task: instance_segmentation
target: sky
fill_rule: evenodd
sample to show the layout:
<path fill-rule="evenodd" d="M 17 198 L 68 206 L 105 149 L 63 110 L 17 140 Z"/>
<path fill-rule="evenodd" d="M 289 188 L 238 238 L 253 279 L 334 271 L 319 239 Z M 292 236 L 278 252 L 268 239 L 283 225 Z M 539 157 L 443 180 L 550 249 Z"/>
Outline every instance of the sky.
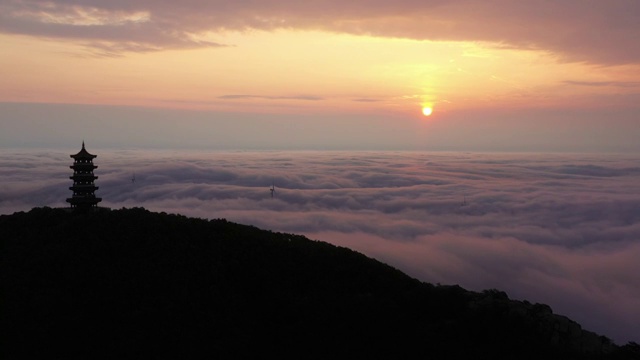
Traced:
<path fill-rule="evenodd" d="M 622 345 L 629 341 L 640 342 L 640 155 L 446 152 L 373 151 L 260 151 L 95 150 L 87 147 L 95 155 L 97 195 L 103 199 L 100 205 L 114 209 L 137 207 L 207 219 L 220 218 L 269 230 L 298 234 L 355 250 L 393 266 L 415 278 L 435 284 L 457 285 L 476 291 L 494 288 L 506 292 L 511 298 L 550 305 L 553 311 L 580 323 L 584 329 L 604 335 Z M 42 206 L 66 207 L 71 185 L 70 155 L 78 150 L 71 151 L 27 149 L 0 156 L 0 215 Z M 276 186 L 273 199 L 268 188 Z"/>
<path fill-rule="evenodd" d="M 236 1 L 185 0 L 181 2 L 66 0 L 0 0 L 0 147 L 66 147 L 83 139 L 101 147 L 279 150 L 406 150 L 640 152 L 640 45 L 640 3 L 635 0 L 585 0 L 543 1 L 503 0 L 296 1 L 286 0 Z M 423 106 L 434 110 L 429 118 L 421 114 Z"/>

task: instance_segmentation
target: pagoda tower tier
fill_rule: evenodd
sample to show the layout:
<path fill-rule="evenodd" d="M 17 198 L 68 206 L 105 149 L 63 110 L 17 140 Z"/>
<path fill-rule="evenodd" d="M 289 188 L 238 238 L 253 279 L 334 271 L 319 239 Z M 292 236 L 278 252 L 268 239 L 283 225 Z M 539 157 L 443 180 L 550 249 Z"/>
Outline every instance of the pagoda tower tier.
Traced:
<path fill-rule="evenodd" d="M 98 167 L 93 164 L 93 159 L 98 156 L 91 154 L 85 149 L 85 145 L 83 141 L 81 151 L 74 155 L 69 156 L 74 159 L 74 164 L 69 167 L 75 172 L 70 177 L 74 185 L 68 188 L 74 193 L 71 198 L 65 200 L 70 203 L 72 208 L 78 208 L 83 209 L 97 207 L 97 203 L 103 199 L 95 196 L 95 191 L 100 188 L 95 186 L 94 182 L 98 177 L 92 173 Z"/>

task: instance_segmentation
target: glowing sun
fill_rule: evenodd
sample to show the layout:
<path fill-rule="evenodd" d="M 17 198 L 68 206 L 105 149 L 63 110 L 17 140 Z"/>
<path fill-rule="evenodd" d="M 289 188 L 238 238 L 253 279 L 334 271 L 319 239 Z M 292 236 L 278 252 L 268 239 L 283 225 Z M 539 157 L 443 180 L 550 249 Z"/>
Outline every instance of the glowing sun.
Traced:
<path fill-rule="evenodd" d="M 433 110 L 431 107 L 423 107 L 422 110 L 423 115 L 426 116 L 430 116 L 432 114 Z"/>

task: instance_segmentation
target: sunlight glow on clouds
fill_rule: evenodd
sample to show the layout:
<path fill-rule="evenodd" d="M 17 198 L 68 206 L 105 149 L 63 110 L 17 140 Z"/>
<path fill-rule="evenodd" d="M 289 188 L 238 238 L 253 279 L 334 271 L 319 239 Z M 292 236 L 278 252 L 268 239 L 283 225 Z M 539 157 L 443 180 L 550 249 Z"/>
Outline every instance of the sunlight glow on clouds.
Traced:
<path fill-rule="evenodd" d="M 464 0 L 443 2 L 436 0 L 406 0 L 389 3 L 381 1 L 352 1 L 348 3 L 332 0 L 305 2 L 286 0 L 268 0 L 257 2 L 243 2 L 186 0 L 179 3 L 138 0 L 125 2 L 16 0 L 0 2 L 5 24 L 1 28 L 8 33 L 48 36 L 56 29 L 40 28 L 37 20 L 19 18 L 22 13 L 49 15 L 58 18 L 81 18 L 98 19 L 97 25 L 102 25 L 106 19 L 116 19 L 131 14 L 144 14 L 153 27 L 166 29 L 176 33 L 204 33 L 223 30 L 242 31 L 249 29 L 271 31 L 280 29 L 313 30 L 380 37 L 446 41 L 483 41 L 501 43 L 506 47 L 548 49 L 576 60 L 592 60 L 596 62 L 623 63 L 637 61 L 640 53 L 630 46 L 637 37 L 639 29 L 634 17 L 638 12 L 638 3 L 634 1 L 618 0 L 608 2 L 572 0 L 560 2 L 529 2 L 505 0 L 488 1 Z M 56 36 L 80 39 L 86 36 L 80 26 L 65 32 L 58 32 Z M 111 41 L 119 39 L 104 27 L 96 32 L 102 40 Z M 160 48 L 166 38 L 162 35 L 144 40 Z M 128 29 L 134 38 L 146 29 L 132 25 Z"/>
<path fill-rule="evenodd" d="M 129 23 L 142 23 L 150 21 L 150 15 L 148 11 L 144 11 L 128 13 L 124 12 L 113 12 L 93 7 L 73 6 L 69 8 L 66 7 L 62 9 L 54 4 L 50 3 L 45 7 L 36 12 L 31 12 L 27 11 L 14 13 L 16 16 L 45 23 L 60 24 L 64 24 L 76 26 L 94 26 L 117 25 L 125 26 Z"/>

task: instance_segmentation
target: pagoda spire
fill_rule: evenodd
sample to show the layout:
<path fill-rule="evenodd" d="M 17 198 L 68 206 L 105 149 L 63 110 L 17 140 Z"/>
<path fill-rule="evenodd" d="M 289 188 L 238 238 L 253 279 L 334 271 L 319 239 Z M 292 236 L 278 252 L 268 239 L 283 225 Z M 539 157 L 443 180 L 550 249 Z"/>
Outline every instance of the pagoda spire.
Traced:
<path fill-rule="evenodd" d="M 69 156 L 74 159 L 74 163 L 69 167 L 75 171 L 70 178 L 74 182 L 72 187 L 68 188 L 73 192 L 73 196 L 65 200 L 70 204 L 72 208 L 83 209 L 87 209 L 97 207 L 97 203 L 103 200 L 95 196 L 95 192 L 99 187 L 95 186 L 94 182 L 98 177 L 92 173 L 98 167 L 93 164 L 93 159 L 98 156 L 91 154 L 86 150 L 84 140 L 82 141 L 82 149 L 74 155 Z"/>

